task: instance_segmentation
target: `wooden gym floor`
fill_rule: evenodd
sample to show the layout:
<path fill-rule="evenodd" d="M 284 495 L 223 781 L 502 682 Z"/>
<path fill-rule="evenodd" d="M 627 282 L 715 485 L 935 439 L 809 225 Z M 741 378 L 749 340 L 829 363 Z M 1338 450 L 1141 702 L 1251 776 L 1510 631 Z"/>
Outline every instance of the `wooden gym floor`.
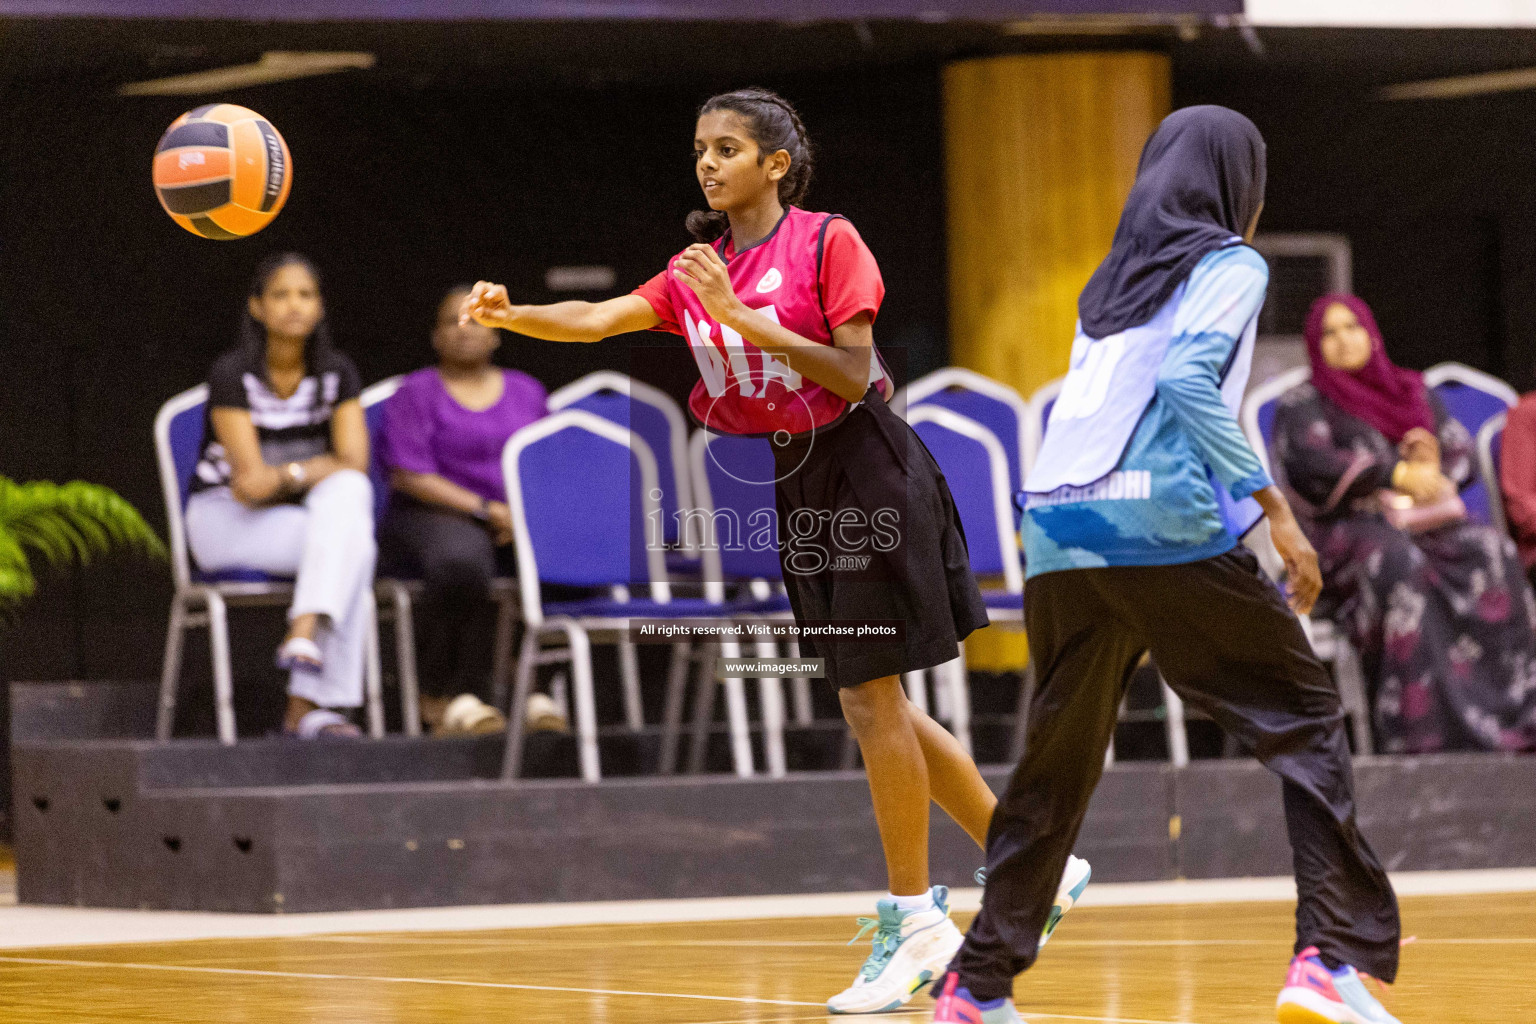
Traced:
<path fill-rule="evenodd" d="M 0 950 L 0 1020 L 8 1024 L 70 1024 L 88 1021 L 245 1024 L 512 1024 L 761 1024 L 826 1020 L 820 1003 L 852 978 L 868 946 L 845 946 L 856 925 L 846 917 L 433 933 L 386 933 Z M 1292 907 L 1282 902 L 1077 908 L 1037 964 L 1017 985 L 1016 998 L 1025 1020 L 1130 1024 L 1268 1022 L 1290 952 Z M 1527 1024 L 1536 1018 L 1536 893 L 1404 897 L 1404 935 L 1416 937 L 1404 950 L 1401 976 L 1384 1001 L 1405 1024 Z M 933 1005 L 925 994 L 889 1021 L 926 1021 Z"/>

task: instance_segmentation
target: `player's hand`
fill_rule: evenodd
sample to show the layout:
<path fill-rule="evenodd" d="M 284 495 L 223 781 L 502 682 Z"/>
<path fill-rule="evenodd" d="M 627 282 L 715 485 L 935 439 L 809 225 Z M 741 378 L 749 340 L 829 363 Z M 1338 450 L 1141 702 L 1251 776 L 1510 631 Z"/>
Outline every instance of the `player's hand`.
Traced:
<path fill-rule="evenodd" d="M 506 287 L 481 280 L 477 282 L 461 306 L 459 320 L 460 326 L 468 326 L 471 320 L 487 327 L 504 327 L 513 312 Z"/>
<path fill-rule="evenodd" d="M 696 242 L 673 261 L 672 270 L 674 277 L 693 291 L 709 315 L 718 323 L 724 323 L 743 306 L 734 291 L 726 265 L 712 245 Z"/>
<path fill-rule="evenodd" d="M 1283 521 L 1270 520 L 1271 538 L 1285 565 L 1289 603 L 1292 609 L 1300 615 L 1309 614 L 1322 590 L 1322 581 L 1316 552 L 1294 518 L 1290 516 Z"/>
<path fill-rule="evenodd" d="M 1285 566 L 1289 606 L 1300 616 L 1310 613 L 1322 589 L 1322 580 L 1316 552 L 1303 532 L 1282 492 L 1273 484 L 1254 493 L 1254 497 L 1263 508 L 1269 521 L 1271 539 Z"/>

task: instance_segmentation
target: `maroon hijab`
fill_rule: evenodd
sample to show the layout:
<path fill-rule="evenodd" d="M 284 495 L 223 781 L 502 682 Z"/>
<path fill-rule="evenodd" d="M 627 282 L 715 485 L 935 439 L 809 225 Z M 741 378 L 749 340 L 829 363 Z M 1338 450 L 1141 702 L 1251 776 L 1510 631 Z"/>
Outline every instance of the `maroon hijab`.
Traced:
<path fill-rule="evenodd" d="M 1396 445 L 1413 426 L 1435 432 L 1435 418 L 1421 373 L 1395 366 L 1385 352 L 1380 330 L 1368 305 L 1355 295 L 1327 294 L 1313 302 L 1305 326 L 1305 339 L 1311 367 L 1311 382 L 1323 396 L 1343 411 L 1369 423 Z M 1348 371 L 1331 367 L 1324 358 L 1321 349 L 1324 315 L 1335 304 L 1344 305 L 1352 311 L 1371 338 L 1372 352 L 1368 362 L 1358 370 Z"/>

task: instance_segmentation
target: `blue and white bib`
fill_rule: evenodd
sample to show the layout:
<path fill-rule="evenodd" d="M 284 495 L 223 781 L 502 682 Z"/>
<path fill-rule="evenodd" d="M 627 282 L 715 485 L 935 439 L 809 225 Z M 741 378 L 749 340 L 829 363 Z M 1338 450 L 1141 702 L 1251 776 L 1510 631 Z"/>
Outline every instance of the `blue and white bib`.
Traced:
<path fill-rule="evenodd" d="M 1149 323 L 1099 340 L 1076 333 L 1069 372 L 1051 415 L 1041 451 L 1025 482 L 1023 527 L 1029 575 L 1089 566 L 1177 564 L 1225 553 L 1257 522 L 1261 511 L 1249 495 L 1271 482 L 1237 426 L 1236 414 L 1246 387 L 1268 271 L 1261 257 L 1248 246 L 1234 245 L 1210 253 Z"/>

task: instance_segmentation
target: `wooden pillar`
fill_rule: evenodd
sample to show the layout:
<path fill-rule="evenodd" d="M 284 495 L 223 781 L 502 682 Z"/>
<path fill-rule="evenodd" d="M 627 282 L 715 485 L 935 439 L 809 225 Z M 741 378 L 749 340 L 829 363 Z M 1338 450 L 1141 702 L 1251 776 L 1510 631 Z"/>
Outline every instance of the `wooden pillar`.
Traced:
<path fill-rule="evenodd" d="M 1107 252 L 1144 143 L 1171 106 L 1171 68 L 1166 55 L 1137 52 L 1002 55 L 950 64 L 943 73 L 949 248 L 950 362 L 1009 384 L 1026 397 L 1066 371 L 1073 335 L 1077 296 Z M 1028 655 L 1021 636 L 988 629 L 974 635 L 966 648 L 971 667 L 994 670 L 1021 669 Z"/>

